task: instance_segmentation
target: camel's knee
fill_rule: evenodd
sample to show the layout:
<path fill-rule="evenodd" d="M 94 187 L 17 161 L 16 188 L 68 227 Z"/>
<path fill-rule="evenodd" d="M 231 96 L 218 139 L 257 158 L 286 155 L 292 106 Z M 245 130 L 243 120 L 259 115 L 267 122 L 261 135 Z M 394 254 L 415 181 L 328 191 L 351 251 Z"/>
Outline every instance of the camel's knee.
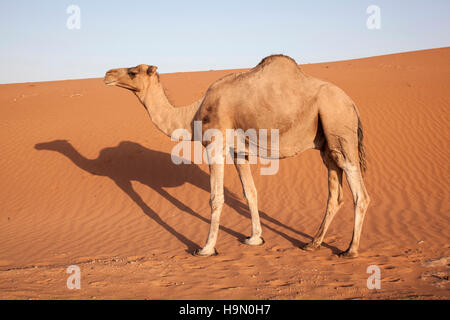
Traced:
<path fill-rule="evenodd" d="M 328 205 L 329 208 L 333 210 L 339 210 L 342 206 L 344 203 L 343 195 L 341 186 L 338 188 L 332 193 L 329 194 Z"/>
<path fill-rule="evenodd" d="M 211 195 L 210 201 L 210 205 L 212 210 L 216 210 L 222 208 L 222 207 L 224 203 L 224 196 L 223 194 L 219 194 L 217 195 Z"/>
<path fill-rule="evenodd" d="M 365 214 L 366 211 L 370 203 L 370 197 L 366 194 L 364 195 L 358 195 L 354 202 L 355 207 L 359 209 L 361 213 Z"/>
<path fill-rule="evenodd" d="M 358 199 L 358 206 L 359 206 L 365 210 L 367 209 L 369 205 L 371 200 L 369 196 L 368 195 L 364 195 L 364 197 Z"/>
<path fill-rule="evenodd" d="M 248 204 L 249 204 L 257 200 L 257 192 L 256 188 L 250 188 L 248 189 L 244 189 L 244 197 L 247 203 Z"/>

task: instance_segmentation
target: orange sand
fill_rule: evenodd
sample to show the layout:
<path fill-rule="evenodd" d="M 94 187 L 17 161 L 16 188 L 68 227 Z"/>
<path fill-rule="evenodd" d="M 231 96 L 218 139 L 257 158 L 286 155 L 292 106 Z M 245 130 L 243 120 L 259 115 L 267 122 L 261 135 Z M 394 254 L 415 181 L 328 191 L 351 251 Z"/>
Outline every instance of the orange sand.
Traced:
<path fill-rule="evenodd" d="M 311 150 L 299 156 L 281 161 L 279 173 L 273 176 L 260 176 L 258 168 L 253 168 L 266 244 L 260 247 L 250 247 L 240 243 L 250 232 L 250 220 L 235 169 L 227 165 L 225 181 L 227 193 L 217 248 L 220 254 L 211 258 L 197 258 L 188 253 L 203 245 L 209 228 L 209 177 L 206 164 L 175 166 L 170 160 L 170 152 L 175 143 L 157 130 L 138 101 L 131 93 L 119 88 L 106 87 L 100 79 L 0 85 L 0 135 L 2 150 L 0 161 L 0 298 L 83 299 L 137 298 L 162 299 L 331 299 L 353 298 L 374 299 L 450 299 L 448 261 L 444 259 L 431 263 L 427 260 L 450 257 L 449 157 L 450 47 L 354 60 L 301 66 L 305 72 L 336 84 L 346 91 L 359 107 L 364 128 L 368 165 L 366 185 L 372 200 L 364 225 L 359 258 L 352 260 L 339 259 L 335 254 L 348 246 L 353 226 L 353 209 L 349 188 L 345 186 L 345 203 L 330 227 L 321 250 L 314 252 L 301 251 L 298 246 L 311 240 L 323 217 L 327 194 L 327 174 L 318 152 Z M 213 81 L 233 70 L 160 75 L 170 100 L 176 105 L 187 104 L 199 98 Z M 74 263 L 82 269 L 81 290 L 67 290 L 65 269 Z M 366 286 L 368 265 L 378 265 L 381 269 L 381 290 L 369 290 Z"/>

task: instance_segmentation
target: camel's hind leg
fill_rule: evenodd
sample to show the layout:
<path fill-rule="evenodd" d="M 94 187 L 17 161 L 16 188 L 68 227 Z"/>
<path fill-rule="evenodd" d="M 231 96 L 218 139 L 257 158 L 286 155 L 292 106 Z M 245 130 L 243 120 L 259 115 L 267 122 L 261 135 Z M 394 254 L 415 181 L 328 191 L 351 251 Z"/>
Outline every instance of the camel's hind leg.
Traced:
<path fill-rule="evenodd" d="M 346 96 L 344 92 L 335 86 L 328 85 L 322 87 L 317 102 L 319 111 L 320 119 L 331 157 L 338 167 L 344 170 L 349 185 L 353 196 L 354 208 L 354 227 L 352 240 L 348 249 L 340 255 L 344 257 L 357 257 L 361 231 L 364 218 L 370 199 L 365 188 L 362 176 L 361 169 L 365 167 L 364 162 L 364 154 L 362 141 L 363 135 L 359 114 L 356 107 L 351 100 Z"/>
<path fill-rule="evenodd" d="M 326 146 L 325 149 L 321 151 L 321 155 L 324 162 L 328 169 L 328 186 L 329 190 L 326 211 L 324 218 L 312 242 L 304 246 L 303 249 L 308 251 L 312 251 L 319 248 L 323 240 L 328 228 L 337 212 L 343 204 L 342 181 L 342 176 L 343 170 L 337 166 L 337 165 L 331 157 L 329 149 Z"/>
<path fill-rule="evenodd" d="M 259 215 L 257 203 L 257 192 L 251 172 L 250 166 L 248 161 L 246 158 L 244 163 L 238 163 L 236 158 L 234 156 L 234 162 L 240 178 L 243 188 L 243 192 L 249 206 L 250 211 L 251 215 L 252 225 L 252 235 L 244 241 L 249 245 L 260 245 L 265 242 L 261 236 L 262 232 Z"/>
<path fill-rule="evenodd" d="M 352 164 L 347 160 L 344 165 L 344 170 L 350 188 L 353 196 L 354 208 L 354 227 L 353 231 L 352 240 L 347 250 L 340 254 L 341 257 L 350 258 L 357 257 L 362 227 L 364 219 L 370 200 L 365 187 L 359 165 Z"/>
<path fill-rule="evenodd" d="M 365 188 L 360 167 L 358 154 L 357 150 L 358 150 L 357 144 L 348 143 L 344 140 L 342 140 L 338 148 L 335 143 L 330 149 L 331 157 L 337 165 L 339 167 L 343 169 L 346 175 L 347 181 L 353 196 L 354 208 L 354 226 L 352 240 L 348 249 L 340 254 L 340 256 L 350 258 L 357 257 L 360 238 L 363 222 L 368 205 L 369 205 L 370 199 Z"/>

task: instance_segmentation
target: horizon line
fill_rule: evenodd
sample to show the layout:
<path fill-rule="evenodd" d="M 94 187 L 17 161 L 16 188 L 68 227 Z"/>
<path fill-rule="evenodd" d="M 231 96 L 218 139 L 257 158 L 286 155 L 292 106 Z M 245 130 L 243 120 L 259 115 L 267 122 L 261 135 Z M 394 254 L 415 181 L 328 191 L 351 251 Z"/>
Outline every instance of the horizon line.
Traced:
<path fill-rule="evenodd" d="M 401 51 L 371 56 L 366 56 L 354 58 L 349 58 L 341 59 L 330 61 L 322 61 L 310 63 L 302 63 L 298 64 L 299 66 L 306 65 L 315 65 L 319 64 L 341 62 L 359 60 L 374 58 L 399 54 L 407 53 L 411 53 L 423 51 L 439 50 L 440 49 L 450 48 L 450 44 L 449 46 L 437 47 L 430 48 Z M 62 79 L 29 81 L 21 82 L 0 82 L 0 85 L 10 85 L 23 84 L 42 83 L 46 83 L 67 81 L 88 80 L 101 79 L 104 77 L 86 77 L 84 78 L 72 78 Z M 250 67 L 242 67 L 244 68 L 237 67 L 233 67 L 220 69 L 198 70 L 182 71 L 172 72 L 158 73 L 161 75 L 168 75 L 172 74 L 205 72 L 218 71 L 222 71 L 245 70 L 250 69 L 254 67 L 254 66 Z"/>

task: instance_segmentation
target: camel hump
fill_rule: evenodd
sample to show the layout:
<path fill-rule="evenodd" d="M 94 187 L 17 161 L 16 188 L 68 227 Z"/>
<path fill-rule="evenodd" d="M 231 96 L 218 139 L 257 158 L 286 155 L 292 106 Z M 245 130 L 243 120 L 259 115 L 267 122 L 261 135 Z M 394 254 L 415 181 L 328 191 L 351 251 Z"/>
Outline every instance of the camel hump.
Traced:
<path fill-rule="evenodd" d="M 236 73 L 229 74 L 215 81 L 208 89 L 207 93 L 210 93 L 215 90 L 222 88 L 223 85 L 235 83 L 236 80 L 245 80 L 254 79 L 255 74 L 263 73 L 274 74 L 274 73 L 291 74 L 297 75 L 302 74 L 302 72 L 299 66 L 294 59 L 288 56 L 281 54 L 275 54 L 266 57 L 261 60 L 258 65 L 249 70 Z"/>
<path fill-rule="evenodd" d="M 277 63 L 275 64 L 282 63 L 287 63 L 293 65 L 298 66 L 298 65 L 294 59 L 288 56 L 281 54 L 275 54 L 273 55 L 268 56 L 264 58 L 263 58 L 257 66 L 263 66 L 261 67 L 268 66 L 266 65 Z"/>

